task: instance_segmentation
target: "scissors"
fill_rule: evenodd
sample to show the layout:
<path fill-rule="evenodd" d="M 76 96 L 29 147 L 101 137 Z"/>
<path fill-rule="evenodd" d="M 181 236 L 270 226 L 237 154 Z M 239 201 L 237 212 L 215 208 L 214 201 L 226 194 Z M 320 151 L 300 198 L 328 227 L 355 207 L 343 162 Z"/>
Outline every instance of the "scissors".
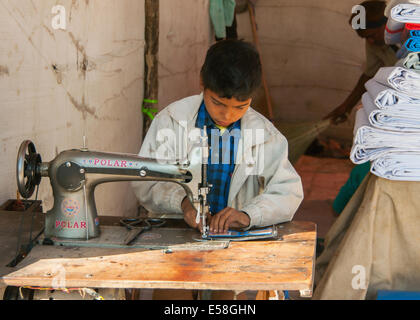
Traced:
<path fill-rule="evenodd" d="M 129 232 L 124 241 L 124 245 L 130 245 L 139 235 L 145 231 L 149 231 L 153 227 L 157 228 L 162 226 L 167 222 L 161 219 L 141 218 L 125 218 L 120 220 L 121 225 L 126 227 L 129 231 Z"/>

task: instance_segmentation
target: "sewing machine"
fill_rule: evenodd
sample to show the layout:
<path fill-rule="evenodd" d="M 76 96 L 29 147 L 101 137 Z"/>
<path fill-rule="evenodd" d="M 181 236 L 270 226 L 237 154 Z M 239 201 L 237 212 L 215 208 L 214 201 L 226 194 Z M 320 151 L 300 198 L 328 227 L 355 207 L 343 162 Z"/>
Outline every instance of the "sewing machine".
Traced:
<path fill-rule="evenodd" d="M 206 170 L 208 153 L 207 136 L 203 136 L 203 146 L 194 147 L 190 154 L 191 158 L 184 161 L 165 162 L 154 159 L 143 158 L 136 155 L 90 151 L 86 148 L 67 150 L 62 152 L 49 162 L 42 162 L 41 156 L 37 153 L 34 143 L 26 139 L 19 148 L 17 159 L 17 183 L 19 192 L 23 198 L 27 199 L 31 197 L 43 177 L 49 177 L 53 192 L 54 200 L 53 208 L 46 213 L 45 229 L 44 234 L 46 238 L 52 237 L 70 239 L 89 239 L 98 237 L 100 233 L 99 222 L 94 195 L 96 186 L 103 183 L 118 181 L 165 181 L 179 184 L 183 187 L 191 202 L 197 211 L 196 223 L 202 222 L 202 238 L 206 239 L 208 235 L 208 229 L 206 218 L 209 211 L 207 196 L 210 187 L 207 182 Z"/>

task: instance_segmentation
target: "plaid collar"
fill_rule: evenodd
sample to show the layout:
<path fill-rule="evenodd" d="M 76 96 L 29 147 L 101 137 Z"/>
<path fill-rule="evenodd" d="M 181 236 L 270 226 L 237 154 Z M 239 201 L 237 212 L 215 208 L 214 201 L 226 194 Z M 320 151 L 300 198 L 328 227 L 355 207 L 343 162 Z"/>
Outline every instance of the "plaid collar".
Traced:
<path fill-rule="evenodd" d="M 231 179 L 235 168 L 235 160 L 237 151 L 238 143 L 240 136 L 241 121 L 239 120 L 229 126 L 222 136 L 219 130 L 206 110 L 204 100 L 201 105 L 197 116 L 196 127 L 203 130 L 206 125 L 209 145 L 209 164 L 207 168 L 207 174 L 208 182 L 213 186 L 208 195 L 208 199 L 211 214 L 215 214 L 227 207 Z M 239 129 L 233 132 L 233 136 L 230 135 L 232 129 Z M 217 134 L 212 135 L 215 129 L 217 129 Z M 229 149 L 225 149 L 229 143 Z"/>

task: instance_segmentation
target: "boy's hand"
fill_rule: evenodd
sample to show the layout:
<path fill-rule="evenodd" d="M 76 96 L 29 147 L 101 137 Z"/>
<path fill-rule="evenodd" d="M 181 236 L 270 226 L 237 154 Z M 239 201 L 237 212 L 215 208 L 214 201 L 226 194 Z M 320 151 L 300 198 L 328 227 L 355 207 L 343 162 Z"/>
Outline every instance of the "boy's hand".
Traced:
<path fill-rule="evenodd" d="M 250 222 L 250 217 L 244 212 L 228 207 L 227 207 L 212 217 L 210 224 L 210 232 L 217 233 L 225 233 L 231 228 L 244 228 L 249 226 Z"/>
<path fill-rule="evenodd" d="M 185 197 L 182 202 L 181 205 L 182 210 L 184 214 L 184 220 L 190 227 L 194 228 L 198 228 L 198 224 L 196 222 L 197 209 L 196 211 L 188 198 L 189 197 Z"/>
<path fill-rule="evenodd" d="M 182 210 L 184 214 L 184 220 L 190 227 L 198 229 L 199 229 L 201 233 L 202 228 L 202 223 L 201 218 L 199 223 L 197 225 L 196 221 L 197 211 L 193 206 L 188 198 L 189 197 L 185 197 L 182 202 L 181 205 Z M 208 221 L 212 218 L 209 214 L 207 217 L 207 221 Z"/>

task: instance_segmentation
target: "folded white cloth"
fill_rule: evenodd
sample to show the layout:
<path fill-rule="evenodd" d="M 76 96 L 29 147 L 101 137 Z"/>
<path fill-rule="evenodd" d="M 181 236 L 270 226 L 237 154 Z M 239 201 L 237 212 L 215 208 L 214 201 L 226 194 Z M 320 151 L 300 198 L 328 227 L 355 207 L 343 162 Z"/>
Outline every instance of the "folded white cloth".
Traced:
<path fill-rule="evenodd" d="M 365 83 L 365 87 L 369 95 L 373 101 L 375 106 L 379 109 L 384 110 L 402 111 L 413 112 L 420 112 L 420 99 L 414 98 L 379 83 L 373 79 L 371 79 Z"/>
<path fill-rule="evenodd" d="M 353 136 L 354 138 L 357 134 L 357 130 L 362 127 L 365 126 L 370 126 L 369 120 L 365 110 L 366 109 L 362 108 L 358 110 L 357 109 L 355 116 L 355 122 L 353 132 Z"/>
<path fill-rule="evenodd" d="M 420 181 L 420 152 L 409 151 L 407 152 L 389 152 L 384 154 L 373 162 L 371 168 L 371 172 L 376 175 L 380 177 L 392 180 L 405 181 Z"/>
<path fill-rule="evenodd" d="M 412 97 L 420 98 L 420 74 L 414 71 L 399 67 L 384 67 L 380 68 L 374 77 L 374 80 L 384 85 L 406 94 Z"/>
<path fill-rule="evenodd" d="M 411 112 L 396 110 L 381 110 L 376 107 L 373 101 L 368 92 L 366 92 L 362 97 L 363 106 L 369 119 L 369 123 L 376 128 L 387 130 L 403 132 L 420 132 L 420 111 L 416 112 L 413 111 Z"/>
<path fill-rule="evenodd" d="M 384 36 L 384 40 L 386 44 L 391 45 L 396 44 L 400 44 L 403 42 L 402 37 L 405 25 L 405 23 L 399 22 L 396 21 L 391 18 L 389 18 L 386 25 Z"/>
<path fill-rule="evenodd" d="M 404 3 L 409 3 L 420 4 L 420 0 L 388 0 L 387 3 L 387 5 L 385 9 L 384 15 L 388 18 L 390 17 L 390 13 L 391 9 L 395 7 L 396 5 Z"/>
<path fill-rule="evenodd" d="M 410 4 L 399 4 L 395 6 L 391 9 L 391 18 L 396 21 L 398 22 L 407 23 L 420 23 L 420 5 L 417 3 L 412 3 Z"/>
<path fill-rule="evenodd" d="M 420 52 L 412 52 L 407 55 L 403 62 L 403 67 L 407 69 L 411 69 L 415 71 L 420 71 Z"/>
<path fill-rule="evenodd" d="M 390 152 L 399 152 L 416 151 L 420 152 L 420 133 L 406 133 L 384 130 L 365 125 L 358 128 L 358 129 L 354 138 L 353 144 L 350 156 L 351 161 L 356 164 L 360 164 L 365 162 L 374 160 Z"/>

